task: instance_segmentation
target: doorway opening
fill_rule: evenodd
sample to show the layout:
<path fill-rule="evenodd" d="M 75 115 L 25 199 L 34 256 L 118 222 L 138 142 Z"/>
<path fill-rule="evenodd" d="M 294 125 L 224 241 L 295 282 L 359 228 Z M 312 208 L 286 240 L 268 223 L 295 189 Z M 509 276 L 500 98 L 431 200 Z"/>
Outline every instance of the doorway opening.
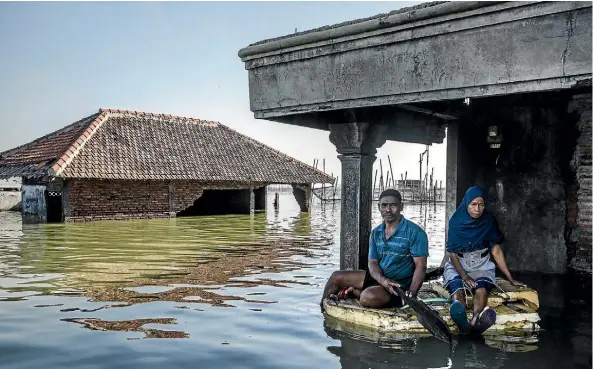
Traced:
<path fill-rule="evenodd" d="M 50 191 L 46 190 L 45 193 L 46 202 L 47 210 L 47 223 L 59 223 L 63 221 L 62 195 L 61 191 Z"/>

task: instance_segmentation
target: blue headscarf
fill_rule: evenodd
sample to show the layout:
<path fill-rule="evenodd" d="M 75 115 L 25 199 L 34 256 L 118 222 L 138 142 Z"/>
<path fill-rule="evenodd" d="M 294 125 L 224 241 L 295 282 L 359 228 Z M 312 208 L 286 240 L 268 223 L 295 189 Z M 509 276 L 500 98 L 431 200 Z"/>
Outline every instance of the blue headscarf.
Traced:
<path fill-rule="evenodd" d="M 474 251 L 486 247 L 490 247 L 497 243 L 502 242 L 504 237 L 499 230 L 496 220 L 491 214 L 486 211 L 477 219 L 472 218 L 468 212 L 467 209 L 472 200 L 478 197 L 485 198 L 485 191 L 479 187 L 471 187 L 467 191 L 461 203 L 449 221 L 447 248 L 449 252 L 461 253 Z"/>

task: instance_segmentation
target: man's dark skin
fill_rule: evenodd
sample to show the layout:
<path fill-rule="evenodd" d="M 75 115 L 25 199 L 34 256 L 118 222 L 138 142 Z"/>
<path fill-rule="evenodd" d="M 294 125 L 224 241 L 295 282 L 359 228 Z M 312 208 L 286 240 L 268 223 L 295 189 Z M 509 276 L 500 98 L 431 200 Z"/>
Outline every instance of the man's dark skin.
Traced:
<path fill-rule="evenodd" d="M 379 284 L 379 286 L 371 286 L 362 291 L 365 277 L 367 271 L 338 271 L 333 273 L 326 284 L 320 305 L 322 306 L 325 298 L 335 294 L 343 288 L 348 288 L 349 293 L 360 299 L 360 305 L 364 307 L 375 308 L 382 308 L 389 304 L 391 298 L 390 294 L 397 295 L 394 286 L 401 287 L 399 284 L 385 277 L 379 265 L 379 260 L 375 259 L 368 259 L 368 270 L 371 275 Z M 379 209 L 385 224 L 385 238 L 388 239 L 394 233 L 401 221 L 402 217 L 403 203 L 399 199 L 394 196 L 383 196 L 379 202 Z M 410 296 L 415 298 L 424 280 L 426 273 L 427 257 L 413 257 L 415 265 L 415 269 L 409 291 L 405 292 Z"/>

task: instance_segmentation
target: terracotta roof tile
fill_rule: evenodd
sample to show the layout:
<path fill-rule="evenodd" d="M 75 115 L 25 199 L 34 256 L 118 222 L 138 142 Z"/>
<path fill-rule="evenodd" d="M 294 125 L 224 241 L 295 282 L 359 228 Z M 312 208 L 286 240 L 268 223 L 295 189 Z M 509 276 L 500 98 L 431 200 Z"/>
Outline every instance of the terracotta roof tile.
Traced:
<path fill-rule="evenodd" d="M 30 168 L 29 165 L 36 165 L 41 175 L 46 174 L 41 172 L 47 171 L 51 164 L 64 155 L 65 152 L 70 146 L 94 120 L 98 114 L 94 114 L 76 122 L 57 131 L 51 133 L 36 140 L 11 150 L 0 153 L 0 175 L 4 176 L 11 175 L 15 175 L 15 166 L 23 168 Z M 35 175 L 37 171 L 28 170 L 23 169 L 26 175 Z"/>
<path fill-rule="evenodd" d="M 191 118 L 160 114 L 103 109 L 95 114 L 54 133 L 21 147 L 2 154 L 0 161 L 0 175 L 4 175 L 3 170 L 13 173 L 17 170 L 6 166 L 17 164 L 32 164 L 44 160 L 41 171 L 47 171 L 52 168 L 56 176 L 68 178 L 92 178 L 162 180 L 177 179 L 208 181 L 249 181 L 275 183 L 327 183 L 333 181 L 331 177 L 312 167 L 233 130 L 219 123 Z M 25 166 L 23 170 L 31 171 Z"/>

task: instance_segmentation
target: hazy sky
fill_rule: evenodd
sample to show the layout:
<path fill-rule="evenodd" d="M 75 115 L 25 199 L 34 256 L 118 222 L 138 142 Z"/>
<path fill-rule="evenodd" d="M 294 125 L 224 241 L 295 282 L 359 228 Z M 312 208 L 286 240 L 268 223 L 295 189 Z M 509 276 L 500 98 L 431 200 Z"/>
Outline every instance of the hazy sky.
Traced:
<path fill-rule="evenodd" d="M 188 116 L 218 121 L 311 165 L 314 158 L 326 159 L 327 172 L 339 175 L 340 165 L 335 148 L 329 141 L 327 132 L 255 119 L 249 109 L 248 74 L 237 54 L 240 49 L 254 42 L 321 26 L 379 14 L 419 3 L 415 2 L 166 2 L 14 3 L 0 2 L 0 42 L 2 53 L 0 60 L 0 152 L 27 142 L 104 108 L 125 109 Z M 379 151 L 378 157 L 383 159 L 384 171 L 389 153 L 397 177 L 407 169 L 409 178 L 418 178 L 418 157 L 425 146 L 388 141 Z M 445 181 L 445 145 L 432 145 L 430 155 L 436 178 Z"/>

